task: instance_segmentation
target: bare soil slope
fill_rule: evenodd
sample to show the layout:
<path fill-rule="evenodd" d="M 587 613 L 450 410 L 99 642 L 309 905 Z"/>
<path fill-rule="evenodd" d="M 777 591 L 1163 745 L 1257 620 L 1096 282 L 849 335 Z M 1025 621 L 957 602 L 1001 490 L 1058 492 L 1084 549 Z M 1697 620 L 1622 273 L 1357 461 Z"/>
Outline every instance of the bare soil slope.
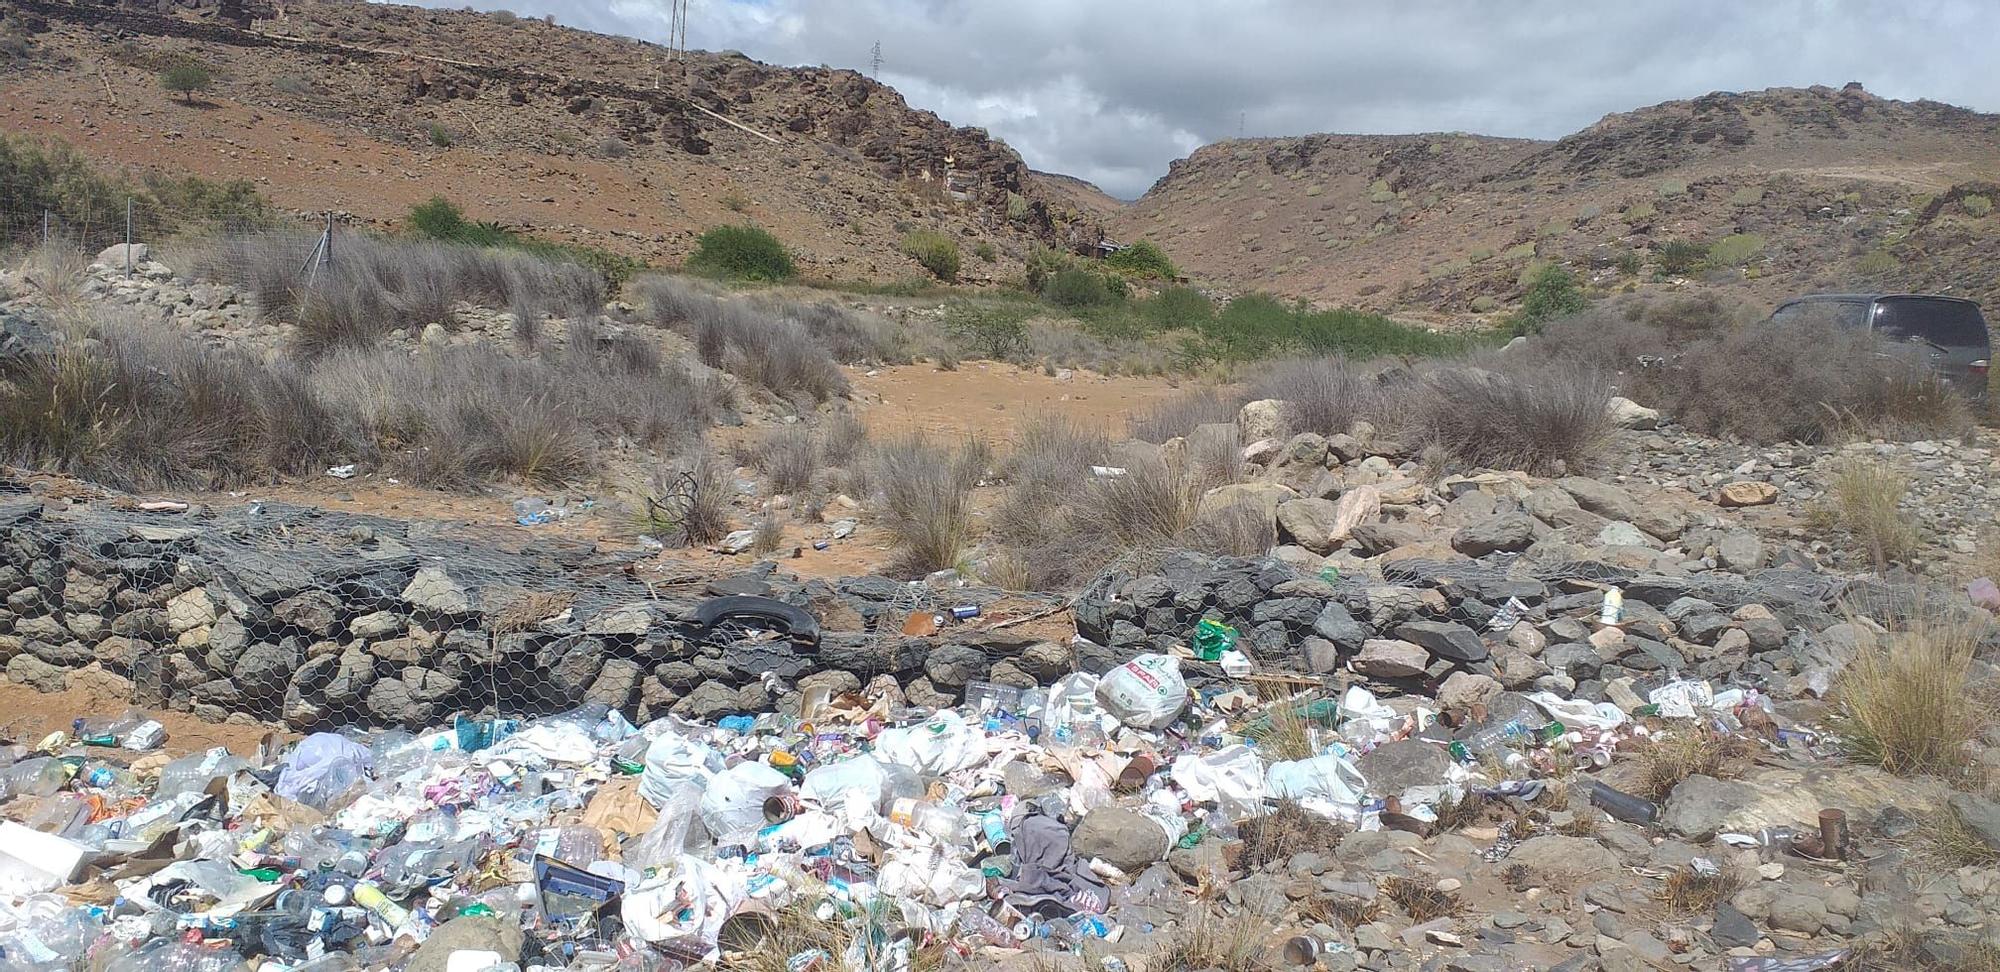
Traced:
<path fill-rule="evenodd" d="M 908 229 L 931 228 L 997 245 L 1000 263 L 966 262 L 972 274 L 1001 274 L 1033 245 L 1088 246 L 1100 233 L 1091 214 L 1079 211 L 1069 188 L 1048 190 L 1007 145 L 908 106 L 896 92 L 854 71 L 766 66 L 735 53 L 673 53 L 656 45 L 504 16 L 330 0 L 251 6 L 247 25 L 220 21 L 209 3 L 162 15 L 134 4 L 112 7 L 13 0 L 0 3 L 0 32 L 26 39 L 26 54 L 0 69 L 0 130 L 64 137 L 100 161 L 209 176 L 255 178 L 281 206 L 303 211 L 335 210 L 384 225 L 431 195 L 447 195 L 481 218 L 672 265 L 710 225 L 748 220 L 768 226 L 798 252 L 804 272 L 822 277 L 890 279 L 923 273 L 897 246 Z M 185 57 L 213 67 L 216 85 L 187 104 L 161 90 L 159 71 Z"/>
<path fill-rule="evenodd" d="M 1679 283 L 1679 269 L 1662 267 L 1660 248 L 1670 239 L 1706 245 L 1736 233 L 1756 237 L 1755 252 L 1699 271 L 1703 283 L 1736 288 L 1755 300 L 1811 289 L 1920 287 L 1990 298 L 2000 294 L 1990 255 L 2000 218 L 1957 203 L 2000 175 L 2000 117 L 1936 103 L 1883 100 L 1853 85 L 1711 95 L 1613 115 L 1556 143 L 1455 134 L 1392 136 L 1323 135 L 1230 141 L 1208 146 L 1179 162 L 1144 197 L 1110 221 L 1118 239 L 1153 238 L 1197 277 L 1326 302 L 1424 310 L 1460 317 L 1515 300 L 1531 267 L 1551 260 L 1579 268 L 1607 290 Z"/>

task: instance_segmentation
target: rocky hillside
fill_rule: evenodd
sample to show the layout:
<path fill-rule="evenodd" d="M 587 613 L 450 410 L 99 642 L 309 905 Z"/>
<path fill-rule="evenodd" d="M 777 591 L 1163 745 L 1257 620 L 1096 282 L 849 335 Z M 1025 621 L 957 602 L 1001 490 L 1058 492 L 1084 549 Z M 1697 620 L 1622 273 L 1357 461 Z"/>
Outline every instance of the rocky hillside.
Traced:
<path fill-rule="evenodd" d="M 1793 292 L 1837 288 L 1914 288 L 1996 298 L 2000 285 L 1986 252 L 2000 228 L 1988 182 L 2000 174 L 2000 117 L 1935 103 L 1883 100 L 1851 85 L 1709 96 L 1616 114 L 1555 143 L 1453 134 L 1390 136 L 1323 135 L 1230 141 L 1207 146 L 1183 160 L 1112 224 L 1119 239 L 1153 238 L 1197 277 L 1326 302 L 1421 310 L 1465 318 L 1500 311 L 1519 296 L 1530 268 L 1552 260 L 1578 269 L 1602 290 L 1681 285 L 1691 279 L 1767 302 Z M 1718 240 L 1735 236 L 1719 253 L 1707 252 Z"/>
<path fill-rule="evenodd" d="M 671 264 L 686 254 L 699 231 L 720 223 L 749 220 L 766 225 L 798 251 L 804 273 L 835 278 L 894 278 L 923 273 L 897 246 L 910 228 L 934 228 L 997 245 L 1000 263 L 968 262 L 969 276 L 999 273 L 1036 243 L 1067 245 L 1097 240 L 1094 216 L 1081 212 L 1068 187 L 1050 189 L 1003 143 L 908 106 L 896 92 L 852 70 L 771 67 L 734 53 L 672 53 L 660 46 L 513 17 L 339 1 L 276 4 L 231 23 L 206 4 L 173 4 L 175 11 L 12 0 L 0 4 L 0 33 L 16 40 L 0 84 L 0 130 L 65 138 L 102 162 L 257 181 L 281 206 L 304 211 L 336 210 L 384 225 L 433 195 L 449 195 L 476 217 Z M 212 66 L 215 86 L 186 104 L 161 90 L 162 67 L 188 57 Z"/>

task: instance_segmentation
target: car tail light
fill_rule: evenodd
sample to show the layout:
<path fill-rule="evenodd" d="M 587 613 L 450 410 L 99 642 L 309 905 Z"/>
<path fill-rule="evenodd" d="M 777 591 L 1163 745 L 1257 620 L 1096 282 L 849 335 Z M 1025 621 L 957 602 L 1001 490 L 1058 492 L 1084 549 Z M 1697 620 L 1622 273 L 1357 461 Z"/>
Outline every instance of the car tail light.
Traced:
<path fill-rule="evenodd" d="M 1989 370 L 1989 359 L 1981 359 L 1970 363 L 1968 367 L 1969 372 L 1974 375 L 1983 376 L 1987 375 Z"/>

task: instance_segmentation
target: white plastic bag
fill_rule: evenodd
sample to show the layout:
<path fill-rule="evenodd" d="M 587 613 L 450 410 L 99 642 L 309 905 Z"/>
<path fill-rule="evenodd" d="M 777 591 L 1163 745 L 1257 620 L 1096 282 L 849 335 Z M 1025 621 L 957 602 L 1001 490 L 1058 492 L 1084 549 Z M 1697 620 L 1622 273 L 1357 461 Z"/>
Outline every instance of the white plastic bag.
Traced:
<path fill-rule="evenodd" d="M 1367 783 L 1358 769 L 1344 757 L 1328 754 L 1295 761 L 1282 761 L 1271 764 L 1266 773 L 1267 792 L 1275 798 L 1295 800 L 1308 810 L 1351 823 L 1359 823 Z"/>
<path fill-rule="evenodd" d="M 639 872 L 667 867 L 676 859 L 688 851 L 690 834 L 698 821 L 702 788 L 692 781 L 672 785 L 652 828 L 624 850 L 621 863 Z"/>
<path fill-rule="evenodd" d="M 790 780 L 783 774 L 763 762 L 743 762 L 726 770 L 709 780 L 702 794 L 699 806 L 702 822 L 719 842 L 735 841 L 748 837 L 766 824 L 764 805 L 766 800 L 792 789 Z"/>
<path fill-rule="evenodd" d="M 625 892 L 620 914 L 627 929 L 648 943 L 674 942 L 698 946 L 707 951 L 709 960 L 716 958 L 715 945 L 723 923 L 747 894 L 741 877 L 726 871 L 718 864 L 688 855 L 676 859 L 673 871 Z"/>
<path fill-rule="evenodd" d="M 1237 744 L 1203 754 L 1185 752 L 1176 758 L 1169 771 L 1173 782 L 1198 803 L 1213 803 L 1233 821 L 1259 814 L 1266 787 L 1262 761 L 1251 747 Z"/>
<path fill-rule="evenodd" d="M 1048 739 L 1055 739 L 1058 730 L 1083 724 L 1098 724 L 1104 716 L 1096 700 L 1096 690 L 1099 683 L 1098 676 L 1085 672 L 1077 672 L 1063 676 L 1052 683 L 1047 692 L 1047 699 L 1042 716 L 1042 728 Z"/>
<path fill-rule="evenodd" d="M 1582 728 L 1609 729 L 1628 722 L 1628 717 L 1616 704 L 1608 702 L 1592 703 L 1584 700 L 1566 699 L 1551 692 L 1544 691 L 1526 695 L 1527 699 L 1543 709 L 1552 717 L 1572 729 Z"/>
<path fill-rule="evenodd" d="M 915 725 L 882 730 L 876 737 L 875 754 L 881 760 L 906 767 L 926 776 L 939 776 L 977 765 L 985 761 L 987 753 L 984 733 L 971 728 L 957 711 L 946 709 Z"/>
<path fill-rule="evenodd" d="M 664 807 L 677 785 L 690 783 L 701 786 L 723 769 L 724 763 L 722 756 L 706 745 L 668 731 L 656 738 L 647 750 L 639 788 L 640 795 L 657 808 Z"/>
<path fill-rule="evenodd" d="M 850 819 L 885 813 L 893 798 L 920 796 L 923 787 L 912 771 L 900 765 L 886 764 L 871 754 L 861 754 L 839 762 L 817 766 L 806 774 L 799 788 L 801 802 Z"/>
<path fill-rule="evenodd" d="M 373 756 L 368 748 L 337 734 L 322 732 L 307 736 L 286 758 L 274 788 L 276 795 L 325 811 L 332 801 L 358 782 L 368 779 Z"/>
<path fill-rule="evenodd" d="M 1381 702 L 1368 690 L 1358 685 L 1349 687 L 1340 700 L 1339 714 L 1344 720 L 1340 735 L 1356 745 L 1364 746 L 1383 740 L 1403 722 L 1393 709 Z"/>
<path fill-rule="evenodd" d="M 1149 653 L 1140 655 L 1105 674 L 1096 687 L 1097 700 L 1107 712 L 1129 727 L 1147 730 L 1159 729 L 1172 722 L 1186 706 L 1187 689 L 1178 667 L 1178 660 L 1168 655 Z"/>

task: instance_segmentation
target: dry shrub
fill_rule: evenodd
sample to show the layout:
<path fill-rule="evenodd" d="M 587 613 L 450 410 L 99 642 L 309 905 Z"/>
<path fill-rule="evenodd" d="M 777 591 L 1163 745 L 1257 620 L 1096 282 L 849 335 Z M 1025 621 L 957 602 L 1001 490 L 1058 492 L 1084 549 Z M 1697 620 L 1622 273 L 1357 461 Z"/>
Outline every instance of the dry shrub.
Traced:
<path fill-rule="evenodd" d="M 1906 561 L 1920 550 L 1923 535 L 1915 520 L 1900 508 L 1909 487 L 1909 478 L 1885 463 L 1852 458 L 1838 465 L 1822 502 L 1812 510 L 1809 519 L 1818 528 L 1843 530 L 1865 551 L 1878 569 L 1886 569 L 1889 564 Z"/>
<path fill-rule="evenodd" d="M 819 402 L 846 395 L 850 387 L 827 347 L 798 317 L 743 301 L 718 299 L 679 279 L 656 276 L 640 280 L 632 286 L 656 326 L 678 331 L 694 343 L 697 354 L 707 366 L 723 369 L 777 396 L 799 402 Z M 821 326 L 831 319 L 815 312 L 805 315 Z"/>
<path fill-rule="evenodd" d="M 1919 858 L 1932 864 L 1937 871 L 1952 871 L 1962 868 L 1980 868 L 2000 865 L 2000 851 L 1988 844 L 1982 836 L 1969 828 L 1954 810 L 1947 807 L 1921 818 L 1918 824 L 1916 853 Z"/>
<path fill-rule="evenodd" d="M 820 453 L 825 463 L 838 468 L 846 468 L 861 454 L 868 441 L 868 432 L 865 426 L 850 409 L 841 408 L 828 415 L 819 428 Z"/>
<path fill-rule="evenodd" d="M 1434 882 L 1399 875 L 1387 878 L 1380 886 L 1381 893 L 1405 912 L 1413 922 L 1420 924 L 1438 918 L 1456 915 L 1462 910 L 1462 903 L 1456 894 L 1440 890 Z"/>
<path fill-rule="evenodd" d="M 90 256 L 80 248 L 65 242 L 52 240 L 34 245 L 18 264 L 19 279 L 28 292 L 61 314 L 72 314 L 76 312 L 82 299 L 81 289 L 88 278 Z"/>
<path fill-rule="evenodd" d="M 1295 359 L 1277 362 L 1269 366 L 1263 377 L 1254 383 L 1249 394 L 1252 399 L 1276 399 L 1285 402 L 1281 415 L 1286 435 L 1310 432 L 1328 436 L 1348 432 L 1355 422 L 1371 413 L 1376 390 L 1374 381 L 1356 370 L 1344 358 L 1328 357 L 1315 359 Z"/>
<path fill-rule="evenodd" d="M 1833 686 L 1834 726 L 1849 756 L 1901 775 L 1927 775 L 1964 779 L 1972 768 L 1973 744 L 1994 720 L 1994 686 L 1975 679 L 1975 656 L 1981 643 L 1991 632 L 1991 621 L 1977 613 L 1962 616 L 1936 608 L 1916 614 L 1887 632 L 1862 641 Z"/>
<path fill-rule="evenodd" d="M 317 237 L 290 229 L 227 237 L 210 247 L 195 261 L 194 272 L 248 289 L 262 317 L 290 319 L 296 323 L 295 349 L 307 359 L 344 348 L 368 348 L 393 331 L 452 321 L 454 305 L 461 301 L 508 309 L 516 316 L 516 336 L 531 345 L 543 316 L 552 313 L 576 319 L 600 312 L 606 295 L 603 278 L 592 268 L 509 251 L 433 241 L 390 240 L 356 234 L 342 235 L 331 261 L 321 264 L 312 256 Z"/>
<path fill-rule="evenodd" d="M 1244 846 L 1240 863 L 1245 870 L 1257 870 L 1270 863 L 1286 861 L 1295 854 L 1308 851 L 1329 854 L 1336 850 L 1347 831 L 1332 820 L 1307 810 L 1295 800 L 1280 800 L 1269 813 L 1243 821 L 1238 828 Z"/>
<path fill-rule="evenodd" d="M 1205 909 L 1193 912 L 1146 962 L 1146 968 L 1158 972 L 1256 972 L 1266 967 L 1261 957 L 1270 938 L 1270 929 L 1246 913 L 1225 918 Z"/>
<path fill-rule="evenodd" d="M 1755 754 L 1754 744 L 1740 736 L 1726 735 L 1704 725 L 1690 725 L 1653 737 L 1638 751 L 1640 780 L 1637 785 L 1638 795 L 1663 801 L 1678 784 L 1695 775 L 1731 780 L 1739 775 Z"/>
<path fill-rule="evenodd" d="M 811 486 L 821 466 L 821 446 L 812 429 L 803 423 L 779 426 L 764 436 L 752 455 L 752 464 L 769 478 L 773 489 L 782 492 L 791 492 Z"/>
<path fill-rule="evenodd" d="M 1708 914 L 1721 902 L 1728 900 L 1741 888 L 1741 882 L 1732 868 L 1718 868 L 1715 873 L 1705 874 L 1689 867 L 1677 870 L 1666 881 L 1660 895 L 1662 901 L 1672 915 L 1679 917 Z"/>
<path fill-rule="evenodd" d="M 654 470 L 645 504 L 644 527 L 658 539 L 670 547 L 700 547 L 719 540 L 729 531 L 727 469 L 706 447 L 694 451 L 677 465 Z"/>
<path fill-rule="evenodd" d="M 1309 899 L 1300 903 L 1300 915 L 1303 920 L 1353 929 L 1380 919 L 1383 910 L 1379 897 L 1362 898 L 1346 895 L 1328 895 Z"/>
<path fill-rule="evenodd" d="M 757 556 L 768 556 L 782 548 L 784 521 L 780 514 L 772 511 L 759 518 L 754 524 L 750 552 Z"/>
<path fill-rule="evenodd" d="M 1397 427 L 1404 443 L 1422 449 L 1435 448 L 1451 458 L 1472 465 L 1545 474 L 1564 468 L 1573 470 L 1593 459 L 1609 438 L 1612 428 L 1605 413 L 1611 386 L 1594 372 L 1571 368 L 1521 368 L 1506 374 L 1471 367 L 1450 365 L 1386 387 L 1383 420 Z"/>
<path fill-rule="evenodd" d="M 990 457 L 983 443 L 971 442 L 955 447 L 931 441 L 918 432 L 876 446 L 869 460 L 868 479 L 878 493 L 879 518 L 899 546 L 897 569 L 907 574 L 922 574 L 956 566 L 972 538 L 971 492 L 982 476 Z"/>
<path fill-rule="evenodd" d="M 1977 930 L 1902 924 L 1886 928 L 1879 939 L 1863 945 L 1857 956 L 1857 968 L 1873 972 L 2000 972 L 2000 946 L 1981 936 Z"/>
<path fill-rule="evenodd" d="M 1253 742 L 1268 761 L 1306 759 L 1316 754 L 1315 735 L 1317 724 L 1300 705 L 1279 704 L 1245 727 L 1244 735 Z"/>
<path fill-rule="evenodd" d="M 1479 793 L 1467 791 L 1458 801 L 1440 802 L 1436 808 L 1437 819 L 1432 830 L 1433 835 L 1455 832 L 1477 823 L 1483 815 L 1487 803 Z"/>
<path fill-rule="evenodd" d="M 1200 425 L 1234 422 L 1241 404 L 1239 400 L 1223 395 L 1213 388 L 1198 388 L 1182 391 L 1151 406 L 1131 421 L 1128 432 L 1133 438 L 1148 442 L 1161 443 L 1173 438 L 1189 436 Z"/>

